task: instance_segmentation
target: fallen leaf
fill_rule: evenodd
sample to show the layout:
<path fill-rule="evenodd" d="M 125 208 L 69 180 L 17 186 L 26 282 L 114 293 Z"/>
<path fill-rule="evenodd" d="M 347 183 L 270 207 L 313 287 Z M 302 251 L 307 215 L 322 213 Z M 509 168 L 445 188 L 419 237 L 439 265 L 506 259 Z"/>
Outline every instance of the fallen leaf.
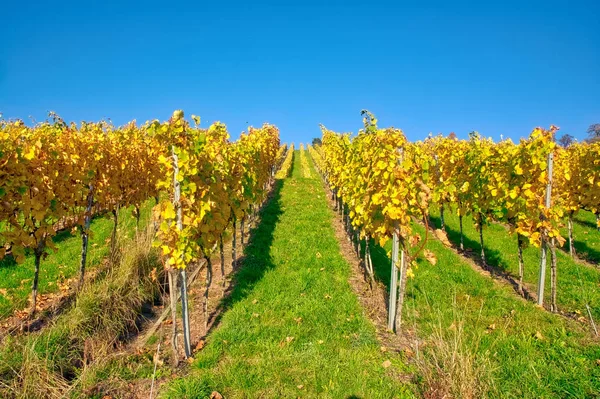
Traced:
<path fill-rule="evenodd" d="M 388 349 L 384 346 L 381 346 L 380 349 L 381 352 L 386 352 L 387 350 Z"/>
<path fill-rule="evenodd" d="M 290 343 L 291 342 L 294 340 L 294 337 L 292 337 L 288 336 L 287 338 L 286 336 L 286 342 Z"/>
<path fill-rule="evenodd" d="M 223 399 L 223 397 L 219 392 L 215 391 L 213 391 L 210 396 L 210 399 Z"/>
<path fill-rule="evenodd" d="M 252 304 L 257 304 L 258 302 L 257 298 L 256 300 L 255 298 L 252 302 Z"/>
<path fill-rule="evenodd" d="M 424 256 L 428 262 L 432 264 L 432 265 L 436 265 L 437 261 L 437 258 L 433 252 L 427 249 L 425 249 L 424 252 Z"/>
<path fill-rule="evenodd" d="M 301 390 L 302 389 L 304 388 L 304 385 L 298 385 L 297 388 Z"/>
<path fill-rule="evenodd" d="M 302 317 L 299 317 L 294 319 L 295 320 L 297 324 L 299 324 L 303 321 Z"/>
<path fill-rule="evenodd" d="M 383 362 L 382 365 L 385 368 L 389 368 L 391 365 L 391 361 L 389 360 L 387 360 Z"/>
<path fill-rule="evenodd" d="M 200 340 L 196 346 L 195 349 L 196 351 L 200 351 L 205 345 L 205 340 Z"/>
<path fill-rule="evenodd" d="M 319 269 L 321 270 L 319 271 L 323 271 L 326 269 L 323 267 Z"/>
<path fill-rule="evenodd" d="M 319 251 L 318 253 L 317 251 L 316 256 L 319 260 L 322 256 Z"/>
<path fill-rule="evenodd" d="M 434 232 L 435 235 L 445 246 L 450 247 L 452 246 L 448 238 L 446 233 L 442 230 L 440 229 L 436 229 Z"/>
<path fill-rule="evenodd" d="M 0 290 L 0 295 L 5 296 L 6 298 L 7 294 L 7 289 L 3 288 L 1 289 Z"/>
<path fill-rule="evenodd" d="M 496 327 L 495 323 L 490 324 L 487 328 L 489 330 L 495 330 L 496 328 Z"/>
<path fill-rule="evenodd" d="M 543 340 L 544 338 L 540 331 L 537 331 L 534 335 L 535 338 L 539 340 Z"/>

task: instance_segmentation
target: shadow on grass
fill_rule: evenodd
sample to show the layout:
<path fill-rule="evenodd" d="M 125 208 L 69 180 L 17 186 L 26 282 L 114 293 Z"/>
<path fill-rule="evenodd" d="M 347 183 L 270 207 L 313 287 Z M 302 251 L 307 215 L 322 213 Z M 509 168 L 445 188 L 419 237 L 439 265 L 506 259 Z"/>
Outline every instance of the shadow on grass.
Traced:
<path fill-rule="evenodd" d="M 518 277 L 513 275 L 509 269 L 506 261 L 504 260 L 500 251 L 491 249 L 485 246 L 486 230 L 483 231 L 484 239 L 485 265 L 480 257 L 481 246 L 479 242 L 471 239 L 463 234 L 464 251 L 460 251 L 459 247 L 460 241 L 460 231 L 452 229 L 446 224 L 445 229 L 447 237 L 453 243 L 453 248 L 464 256 L 472 261 L 482 269 L 487 271 L 494 276 L 502 278 L 512 286 L 516 293 L 519 293 Z M 437 229 L 441 227 L 441 220 L 439 216 L 434 216 L 430 215 L 431 227 Z M 523 285 L 523 292 L 526 299 L 535 300 L 536 298 L 535 294 L 529 291 L 525 285 Z M 517 244 L 515 239 L 514 247 L 517 252 Z"/>
<path fill-rule="evenodd" d="M 465 235 L 463 235 L 463 241 L 465 248 L 463 255 L 471 259 L 479 266 L 492 273 L 504 276 L 510 275 L 507 265 L 502 258 L 501 254 L 498 250 L 493 250 L 485 246 L 485 227 L 483 232 L 484 238 L 484 247 L 486 263 L 484 266 L 480 256 L 481 246 L 479 242 L 471 239 Z M 456 250 L 460 243 L 460 231 L 452 229 L 446 224 L 445 230 L 449 240 L 453 243 Z M 439 229 L 441 225 L 441 219 L 437 216 L 430 216 L 433 228 Z M 515 239 L 515 252 L 517 249 L 517 244 Z"/>
<path fill-rule="evenodd" d="M 600 263 L 600 251 L 587 245 L 587 242 L 579 241 L 575 237 L 574 244 L 575 251 L 577 257 L 583 260 L 597 264 Z M 570 250 L 570 245 L 568 240 L 562 248 L 565 253 L 569 254 Z"/>
<path fill-rule="evenodd" d="M 266 203 L 259 212 L 259 224 L 250 230 L 250 237 L 244 248 L 242 257 L 238 259 L 233 278 L 227 290 L 227 294 L 215 311 L 209 317 L 209 325 L 214 317 L 215 318 L 209 333 L 218 327 L 225 312 L 251 293 L 256 283 L 261 280 L 267 271 L 275 267 L 270 254 L 270 248 L 274 239 L 273 234 L 282 212 L 281 205 L 281 196 L 280 192 L 285 182 L 284 180 L 276 180 L 271 194 Z"/>
<path fill-rule="evenodd" d="M 573 218 L 573 222 L 578 224 L 581 226 L 594 229 L 598 229 L 598 227 L 596 223 L 588 220 L 583 219 L 582 216 L 581 216 L 576 213 L 574 217 Z"/>

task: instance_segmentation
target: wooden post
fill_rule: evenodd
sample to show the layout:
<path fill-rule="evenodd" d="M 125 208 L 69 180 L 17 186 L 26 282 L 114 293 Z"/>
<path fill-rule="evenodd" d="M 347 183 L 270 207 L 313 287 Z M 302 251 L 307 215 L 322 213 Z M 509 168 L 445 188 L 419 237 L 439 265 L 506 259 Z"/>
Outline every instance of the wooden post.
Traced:
<path fill-rule="evenodd" d="M 479 214 L 479 231 L 481 250 L 481 254 L 480 254 L 482 262 L 484 267 L 488 267 L 487 266 L 484 247 L 483 228 L 483 215 L 480 211 Z"/>
<path fill-rule="evenodd" d="M 81 230 L 82 245 L 80 263 L 80 273 L 78 287 L 78 291 L 82 288 L 84 281 L 85 269 L 88 249 L 89 235 L 89 231 L 91 223 L 92 210 L 93 202 L 93 185 L 90 184 L 88 188 L 88 192 L 86 212 L 84 216 L 84 224 Z"/>
<path fill-rule="evenodd" d="M 226 285 L 225 272 L 225 264 L 224 266 L 225 259 L 224 248 L 223 237 L 223 233 L 221 233 L 220 236 L 219 241 L 219 245 L 221 264 L 222 285 L 222 297 L 224 296 L 225 292 Z"/>
<path fill-rule="evenodd" d="M 395 332 L 396 320 L 396 307 L 397 303 L 398 283 L 398 270 L 399 244 L 399 237 L 396 230 L 393 235 L 392 255 L 391 268 L 391 275 L 389 291 L 388 321 L 388 329 Z"/>
<path fill-rule="evenodd" d="M 404 245 L 399 245 L 400 253 L 400 283 L 396 309 L 395 331 L 397 335 L 401 330 L 402 316 L 402 312 L 405 294 L 406 289 L 407 277 L 407 267 L 405 255 Z"/>
<path fill-rule="evenodd" d="M 573 233 L 573 217 L 574 211 L 570 211 L 568 217 L 568 226 L 569 244 L 569 248 L 570 256 L 575 259 L 576 255 L 576 254 L 574 246 Z"/>
<path fill-rule="evenodd" d="M 463 218 L 462 211 L 460 215 L 459 215 L 460 233 L 460 250 L 463 251 L 464 251 L 464 243 L 463 224 Z"/>
<path fill-rule="evenodd" d="M 523 252 L 524 242 L 524 238 L 521 234 L 517 233 L 518 252 L 519 266 L 519 272 L 518 289 L 520 296 L 524 296 L 523 286 L 524 268 Z"/>
<path fill-rule="evenodd" d="M 32 284 L 32 306 L 31 310 L 30 315 L 31 316 L 35 315 L 37 302 L 37 297 L 39 276 L 41 259 L 43 255 L 45 243 L 44 242 L 44 237 L 40 237 L 37 247 L 34 251 L 35 259 L 35 265 L 34 278 Z"/>
<path fill-rule="evenodd" d="M 538 299 L 537 304 L 543 307 L 544 300 L 545 278 L 546 274 L 547 256 L 547 240 L 545 236 L 546 232 L 543 233 L 541 239 L 541 249 L 540 268 L 538 284 Z M 548 156 L 548 165 L 547 169 L 548 177 L 548 181 L 546 191 L 545 207 L 549 209 L 551 206 L 552 175 L 553 167 L 553 160 L 554 156 L 552 152 Z"/>
<path fill-rule="evenodd" d="M 184 347 L 186 358 L 188 358 L 192 356 L 191 346 L 190 327 L 188 307 L 187 282 L 187 277 L 185 268 L 180 270 L 181 282 L 180 286 L 181 294 L 182 310 L 182 314 L 184 342 Z"/>
<path fill-rule="evenodd" d="M 235 270 L 237 266 L 237 260 L 236 262 L 237 254 L 237 247 L 236 249 L 237 243 L 237 225 L 236 221 L 237 221 L 235 216 L 234 214 L 233 221 L 233 228 L 232 249 L 232 270 Z"/>
<path fill-rule="evenodd" d="M 187 283 L 185 269 L 182 269 L 180 273 L 181 280 L 181 294 L 183 326 L 184 342 L 184 346 L 185 354 L 187 358 L 191 357 L 191 349 L 190 330 L 188 308 Z M 179 170 L 178 165 L 178 158 L 175 152 L 175 148 L 173 145 L 172 150 L 174 173 L 173 172 L 174 194 L 173 204 L 175 209 L 177 230 L 181 231 L 183 228 L 182 218 L 181 193 L 181 186 L 178 177 Z"/>

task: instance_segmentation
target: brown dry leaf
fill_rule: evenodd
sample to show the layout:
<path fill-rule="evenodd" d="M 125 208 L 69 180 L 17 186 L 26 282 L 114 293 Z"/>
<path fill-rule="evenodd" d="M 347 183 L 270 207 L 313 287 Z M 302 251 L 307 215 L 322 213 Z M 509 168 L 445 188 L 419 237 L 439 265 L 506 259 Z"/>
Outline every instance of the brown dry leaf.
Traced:
<path fill-rule="evenodd" d="M 287 338 L 286 336 L 286 342 L 289 343 L 293 341 L 294 339 L 294 337 L 292 337 L 288 336 Z"/>
<path fill-rule="evenodd" d="M 158 278 L 157 277 L 157 268 L 153 268 L 150 274 L 151 281 L 156 282 Z"/>
<path fill-rule="evenodd" d="M 432 265 L 436 265 L 437 261 L 437 258 L 433 252 L 427 249 L 425 249 L 424 252 L 424 256 L 428 262 L 432 264 Z"/>
<path fill-rule="evenodd" d="M 164 321 L 163 324 L 166 325 L 171 325 L 173 321 L 171 320 L 173 319 L 168 319 Z"/>
<path fill-rule="evenodd" d="M 596 362 L 597 365 L 600 366 L 600 359 L 597 359 Z"/>
<path fill-rule="evenodd" d="M 405 348 L 403 352 L 404 352 L 405 356 L 408 358 L 410 358 L 414 356 L 414 352 L 409 348 Z"/>
<path fill-rule="evenodd" d="M 302 320 L 303 321 L 302 317 L 299 317 L 294 319 L 295 320 L 297 324 L 301 324 Z"/>
<path fill-rule="evenodd" d="M 448 328 L 448 330 L 452 331 L 456 330 L 456 324 L 453 322 Z"/>
<path fill-rule="evenodd" d="M 387 360 L 383 362 L 382 365 L 385 368 L 389 368 L 391 365 L 392 364 L 390 360 Z"/>
<path fill-rule="evenodd" d="M 223 397 L 219 392 L 215 391 L 213 391 L 210 396 L 210 399 L 223 399 Z"/>
<path fill-rule="evenodd" d="M 252 302 L 252 304 L 257 304 L 258 302 L 257 298 L 256 300 L 255 298 Z"/>
<path fill-rule="evenodd" d="M 453 246 L 452 245 L 449 240 L 446 233 L 442 230 L 440 229 L 436 229 L 434 232 L 435 236 L 446 246 L 449 247 Z"/>
<path fill-rule="evenodd" d="M 195 350 L 198 351 L 202 350 L 205 345 L 205 340 L 200 340 L 197 345 L 196 344 Z"/>
<path fill-rule="evenodd" d="M 388 349 L 384 346 L 381 346 L 380 349 L 381 352 L 386 352 L 387 350 Z"/>
<path fill-rule="evenodd" d="M 6 298 L 7 294 L 7 289 L 2 288 L 1 290 L 0 288 L 0 295 L 5 296 Z"/>
<path fill-rule="evenodd" d="M 421 240 L 421 236 L 417 234 L 415 234 L 409 238 L 409 242 L 412 247 L 415 247 Z"/>
<path fill-rule="evenodd" d="M 304 388 L 304 385 L 300 384 L 302 385 L 298 385 L 297 388 L 301 390 Z"/>
<path fill-rule="evenodd" d="M 101 398 L 103 399 L 113 399 L 113 397 L 109 395 L 106 395 Z"/>
<path fill-rule="evenodd" d="M 495 330 L 496 328 L 496 327 L 495 323 L 490 324 L 487 328 L 489 330 Z"/>

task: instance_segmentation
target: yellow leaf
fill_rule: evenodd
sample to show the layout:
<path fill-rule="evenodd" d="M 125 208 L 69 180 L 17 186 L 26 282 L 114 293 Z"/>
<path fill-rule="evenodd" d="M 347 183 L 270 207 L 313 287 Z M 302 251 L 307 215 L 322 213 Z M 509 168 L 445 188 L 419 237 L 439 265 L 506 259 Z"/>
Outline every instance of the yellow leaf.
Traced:
<path fill-rule="evenodd" d="M 520 175 L 524 174 L 523 173 L 523 170 L 519 164 L 515 165 L 515 174 Z"/>
<path fill-rule="evenodd" d="M 162 214 L 165 219 L 175 219 L 176 217 L 176 215 L 174 207 L 172 203 L 168 202 L 166 204 Z"/>
<path fill-rule="evenodd" d="M 35 147 L 31 147 L 29 151 L 28 152 L 24 154 L 24 158 L 26 158 L 28 160 L 32 160 L 35 156 Z"/>

